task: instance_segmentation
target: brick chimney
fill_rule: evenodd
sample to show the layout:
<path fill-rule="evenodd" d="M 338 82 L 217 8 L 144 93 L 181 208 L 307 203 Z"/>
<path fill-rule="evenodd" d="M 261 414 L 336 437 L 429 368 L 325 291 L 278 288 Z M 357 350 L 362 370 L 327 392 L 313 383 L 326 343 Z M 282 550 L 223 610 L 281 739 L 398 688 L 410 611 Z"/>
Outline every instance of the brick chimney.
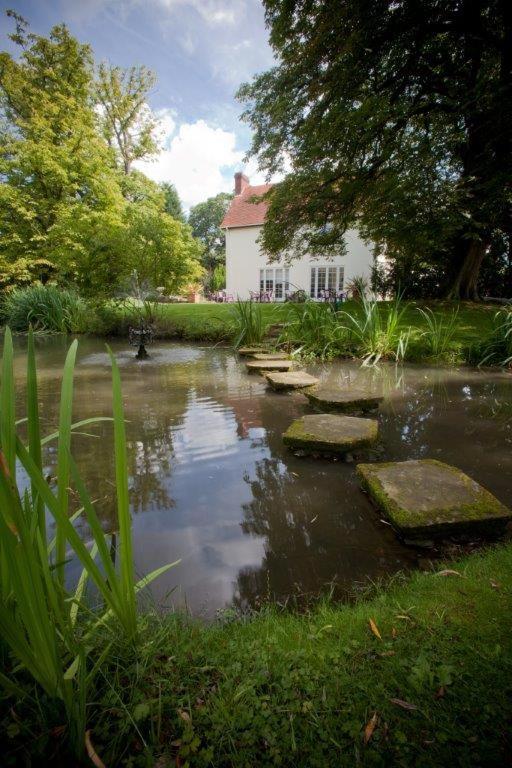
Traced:
<path fill-rule="evenodd" d="M 235 196 L 240 195 L 249 184 L 249 179 L 246 175 L 241 172 L 236 172 L 234 176 L 235 182 Z"/>

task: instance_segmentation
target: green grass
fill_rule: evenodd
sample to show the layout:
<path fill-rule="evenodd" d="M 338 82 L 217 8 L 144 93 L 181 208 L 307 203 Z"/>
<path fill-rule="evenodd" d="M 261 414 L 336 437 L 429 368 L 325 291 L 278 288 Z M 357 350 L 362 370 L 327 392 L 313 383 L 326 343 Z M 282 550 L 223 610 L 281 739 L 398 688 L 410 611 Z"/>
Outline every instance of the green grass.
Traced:
<path fill-rule="evenodd" d="M 97 675 L 97 689 L 87 717 L 93 743 L 106 765 L 134 766 L 163 765 L 238 767 L 261 766 L 405 766 L 503 766 L 511 746 L 510 718 L 512 714 L 512 548 L 510 544 L 475 554 L 447 566 L 436 566 L 435 571 L 395 579 L 386 589 L 375 587 L 370 595 L 353 605 L 321 604 L 304 616 L 271 608 L 250 619 L 227 621 L 209 626 L 173 614 L 164 618 L 148 614 L 140 620 L 138 648 L 119 643 Z M 50 731 L 59 722 L 48 713 L 44 728 L 27 700 L 11 708 L 4 702 L 1 726 L 10 748 L 4 755 L 16 754 L 20 764 L 29 752 L 36 763 L 40 746 L 58 752 L 59 741 Z M 376 723 L 372 735 L 365 744 L 365 726 Z M 373 632 L 370 619 L 381 637 Z"/>
<path fill-rule="evenodd" d="M 214 337 L 229 339 L 230 335 L 233 305 L 225 304 L 208 304 L 163 304 L 158 307 L 159 318 L 157 322 L 159 335 L 164 338 L 181 337 L 189 339 L 207 340 Z M 421 330 L 427 330 L 427 324 L 416 309 L 429 307 L 435 312 L 447 318 L 451 316 L 454 309 L 458 307 L 457 328 L 453 340 L 454 347 L 462 347 L 479 340 L 491 331 L 496 308 L 484 304 L 440 302 L 409 302 L 402 318 L 403 324 L 416 326 Z M 123 310 L 113 306 L 104 310 L 104 326 L 99 322 L 97 327 L 89 330 L 115 335 L 119 332 L 124 332 L 123 323 L 129 320 Z M 261 310 L 264 318 L 274 323 L 284 322 L 288 307 L 284 304 L 261 304 Z M 360 305 L 353 301 L 348 301 L 339 306 L 341 310 L 360 316 Z M 389 304 L 382 301 L 381 305 L 384 309 Z M 304 309 L 305 305 L 297 305 L 297 307 Z"/>

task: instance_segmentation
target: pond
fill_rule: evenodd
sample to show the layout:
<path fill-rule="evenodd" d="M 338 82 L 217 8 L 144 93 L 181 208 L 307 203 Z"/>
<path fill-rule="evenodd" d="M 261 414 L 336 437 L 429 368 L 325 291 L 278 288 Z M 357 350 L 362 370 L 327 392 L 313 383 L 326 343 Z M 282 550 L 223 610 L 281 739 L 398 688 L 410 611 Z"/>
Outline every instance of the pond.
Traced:
<path fill-rule="evenodd" d="M 139 363 L 126 342 L 114 341 L 112 347 L 121 368 L 127 432 L 136 569 L 139 575 L 181 557 L 181 563 L 154 583 L 151 596 L 163 607 L 185 606 L 195 615 L 212 617 L 218 609 L 258 607 L 264 601 L 311 597 L 330 589 L 339 597 L 350 595 L 359 584 L 416 566 L 421 553 L 401 543 L 358 487 L 354 464 L 296 456 L 283 446 L 281 436 L 292 420 L 312 410 L 303 395 L 269 392 L 262 376 L 246 373 L 244 363 L 229 349 L 161 341 L 150 348 L 151 359 Z M 432 457 L 456 465 L 484 485 L 507 505 L 512 497 L 512 376 L 506 373 L 412 366 L 365 368 L 349 361 L 304 366 L 326 383 L 346 382 L 384 389 L 385 397 L 378 414 L 384 461 Z M 73 451 L 106 531 L 115 529 L 115 510 L 112 425 L 104 422 L 73 438 Z M 111 415 L 110 363 L 102 339 L 81 338 L 75 377 L 74 420 Z M 38 339 L 37 348 L 41 409 L 46 433 L 54 430 L 58 420 L 60 377 L 69 339 Z M 25 392 L 25 341 L 16 339 L 17 414 L 23 415 Z M 50 475 L 55 460 L 55 444 L 46 450 L 45 459 Z M 88 537 L 87 525 L 81 524 L 82 536 Z"/>

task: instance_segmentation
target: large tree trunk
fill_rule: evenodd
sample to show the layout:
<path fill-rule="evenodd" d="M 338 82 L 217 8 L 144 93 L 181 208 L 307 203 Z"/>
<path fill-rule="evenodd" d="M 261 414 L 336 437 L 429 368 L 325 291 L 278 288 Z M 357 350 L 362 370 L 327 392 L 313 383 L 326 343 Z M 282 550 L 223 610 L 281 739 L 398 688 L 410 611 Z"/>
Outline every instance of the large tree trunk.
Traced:
<path fill-rule="evenodd" d="M 478 240 L 468 240 L 466 252 L 457 276 L 447 298 L 454 299 L 472 300 L 475 301 L 479 299 L 478 290 L 478 279 L 480 270 L 487 246 L 485 242 Z"/>

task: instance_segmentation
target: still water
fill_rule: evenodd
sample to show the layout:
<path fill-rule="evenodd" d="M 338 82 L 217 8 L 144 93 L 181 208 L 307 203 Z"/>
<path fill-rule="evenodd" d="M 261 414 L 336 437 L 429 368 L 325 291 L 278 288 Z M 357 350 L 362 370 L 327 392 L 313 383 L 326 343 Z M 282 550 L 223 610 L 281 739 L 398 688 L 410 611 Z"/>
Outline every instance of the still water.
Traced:
<path fill-rule="evenodd" d="M 173 343 L 155 343 L 148 361 L 138 362 L 125 342 L 111 344 L 121 369 L 127 427 L 130 485 L 136 566 L 139 575 L 181 557 L 181 563 L 155 582 L 151 594 L 161 606 L 186 606 L 193 614 L 210 617 L 223 607 L 254 607 L 269 599 L 283 601 L 294 595 L 311 596 L 332 588 L 340 597 L 352 592 L 357 584 L 417 565 L 418 552 L 400 543 L 360 490 L 353 464 L 296 456 L 282 445 L 281 435 L 293 419 L 312 410 L 302 394 L 279 394 L 268 390 L 262 377 L 245 373 L 245 363 L 228 349 Z M 362 368 L 355 362 L 305 366 L 325 383 L 355 384 L 383 390 L 386 396 L 378 414 L 384 461 L 432 457 L 457 465 L 509 505 L 512 498 L 512 376 L 506 373 L 387 365 L 374 369 Z M 106 531 L 115 529 L 115 510 L 112 425 L 104 422 L 73 438 L 73 450 Z M 84 338 L 80 340 L 75 379 L 74 420 L 111 415 L 110 362 L 102 340 Z M 39 339 L 37 349 L 41 409 L 46 433 L 53 431 L 58 421 L 59 387 L 68 339 Z M 24 415 L 25 381 L 25 347 L 22 339 L 16 342 L 17 415 Z M 55 462 L 55 444 L 46 450 L 45 459 L 50 474 Z M 87 525 L 81 524 L 82 535 L 88 537 Z"/>

